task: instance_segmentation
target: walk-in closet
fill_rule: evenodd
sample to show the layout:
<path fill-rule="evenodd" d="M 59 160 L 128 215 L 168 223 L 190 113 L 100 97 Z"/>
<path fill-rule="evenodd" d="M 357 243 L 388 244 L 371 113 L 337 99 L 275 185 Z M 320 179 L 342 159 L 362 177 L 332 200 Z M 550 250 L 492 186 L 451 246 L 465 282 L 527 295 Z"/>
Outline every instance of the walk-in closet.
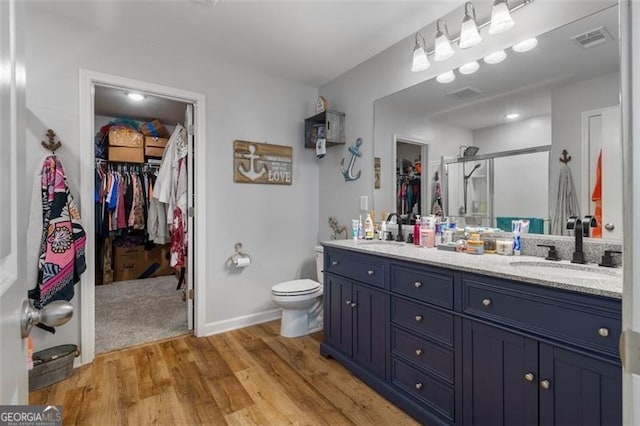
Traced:
<path fill-rule="evenodd" d="M 190 300 L 185 279 L 189 273 L 187 253 L 188 240 L 193 231 L 189 229 L 188 200 L 192 187 L 193 143 L 191 133 L 192 105 L 174 100 L 114 87 L 96 86 L 94 100 L 94 126 L 95 180 L 95 350 L 98 354 L 172 337 L 190 332 L 192 321 L 188 321 Z"/>

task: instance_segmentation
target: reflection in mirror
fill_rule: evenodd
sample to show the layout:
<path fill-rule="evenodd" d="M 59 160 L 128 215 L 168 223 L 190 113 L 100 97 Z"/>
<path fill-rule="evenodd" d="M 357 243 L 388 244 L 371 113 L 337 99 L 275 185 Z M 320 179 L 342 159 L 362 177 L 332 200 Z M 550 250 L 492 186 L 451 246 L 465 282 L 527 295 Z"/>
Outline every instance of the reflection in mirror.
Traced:
<path fill-rule="evenodd" d="M 618 8 L 615 3 L 600 11 L 541 35 L 536 34 L 538 46 L 524 54 L 506 48 L 507 58 L 499 64 L 489 65 L 477 58 L 481 68 L 472 75 L 462 75 L 456 69 L 457 79 L 450 84 L 441 84 L 432 79 L 374 102 L 374 155 L 381 158 L 382 187 L 374 190 L 375 210 L 396 211 L 396 191 L 384 176 L 394 172 L 395 134 L 402 134 L 428 141 L 431 161 L 422 164 L 422 187 L 427 191 L 427 198 L 434 198 L 435 171 L 439 172 L 444 187 L 443 206 L 445 215 L 462 216 L 471 223 L 496 226 L 499 218 L 519 217 L 539 219 L 543 233 L 567 233 L 565 224 L 552 225 L 557 205 L 562 150 L 567 150 L 572 159 L 567 165 L 573 177 L 582 216 L 596 214 L 596 203 L 601 205 L 600 220 L 602 227 L 602 238 L 622 239 L 622 191 L 619 86 Z M 545 152 L 496 158 L 492 154 L 550 145 Z M 456 161 L 468 146 L 478 147 L 476 157 L 482 161 Z M 602 192 L 599 202 L 594 191 L 599 184 Z"/>

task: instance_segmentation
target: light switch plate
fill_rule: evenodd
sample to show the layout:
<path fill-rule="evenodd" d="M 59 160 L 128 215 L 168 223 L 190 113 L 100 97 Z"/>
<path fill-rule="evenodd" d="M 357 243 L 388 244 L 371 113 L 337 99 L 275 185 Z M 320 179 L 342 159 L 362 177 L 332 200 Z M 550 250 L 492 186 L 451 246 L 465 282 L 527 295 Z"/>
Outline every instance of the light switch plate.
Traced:
<path fill-rule="evenodd" d="M 363 211 L 368 211 L 368 196 L 364 195 L 363 195 L 361 196 L 360 197 L 360 210 Z"/>

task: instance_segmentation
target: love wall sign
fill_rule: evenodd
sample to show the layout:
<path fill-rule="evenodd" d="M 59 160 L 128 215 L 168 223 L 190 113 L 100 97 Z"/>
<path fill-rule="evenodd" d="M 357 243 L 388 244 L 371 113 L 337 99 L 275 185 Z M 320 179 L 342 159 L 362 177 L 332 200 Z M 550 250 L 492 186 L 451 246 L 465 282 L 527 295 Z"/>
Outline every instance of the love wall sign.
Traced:
<path fill-rule="evenodd" d="M 269 184 L 288 185 L 292 185 L 292 147 L 245 141 L 234 140 L 234 182 L 239 183 Z"/>

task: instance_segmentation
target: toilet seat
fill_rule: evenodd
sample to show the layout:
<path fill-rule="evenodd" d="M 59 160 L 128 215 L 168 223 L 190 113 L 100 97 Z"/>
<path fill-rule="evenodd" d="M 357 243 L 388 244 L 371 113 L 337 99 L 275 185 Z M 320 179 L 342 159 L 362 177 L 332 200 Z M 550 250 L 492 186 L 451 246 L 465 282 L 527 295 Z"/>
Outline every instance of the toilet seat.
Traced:
<path fill-rule="evenodd" d="M 318 282 L 308 279 L 301 279 L 299 280 L 293 280 L 274 285 L 272 288 L 272 295 L 277 296 L 295 296 L 312 295 L 318 293 L 322 293 L 322 286 Z"/>

